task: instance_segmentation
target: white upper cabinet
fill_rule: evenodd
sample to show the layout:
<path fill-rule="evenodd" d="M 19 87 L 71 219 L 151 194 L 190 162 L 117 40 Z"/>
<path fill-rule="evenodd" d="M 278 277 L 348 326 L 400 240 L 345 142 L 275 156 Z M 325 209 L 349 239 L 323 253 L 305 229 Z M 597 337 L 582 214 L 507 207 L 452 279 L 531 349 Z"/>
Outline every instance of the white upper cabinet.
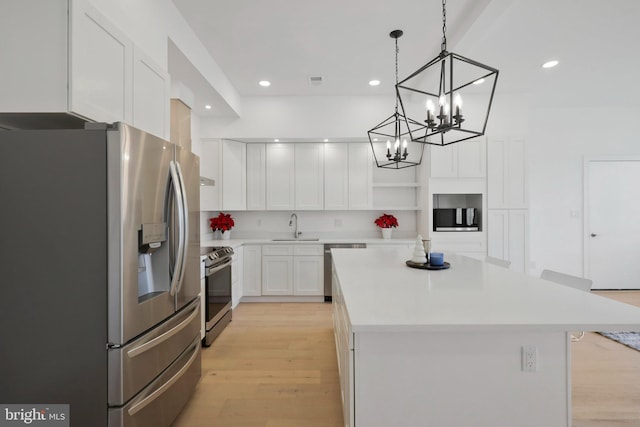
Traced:
<path fill-rule="evenodd" d="M 349 210 L 372 209 L 372 170 L 373 160 L 370 145 L 363 143 L 325 143 L 324 182 L 325 201 L 324 210 Z"/>
<path fill-rule="evenodd" d="M 324 145 L 320 143 L 299 143 L 294 144 L 295 156 L 294 162 L 295 166 L 295 210 L 322 210 L 324 206 Z"/>
<path fill-rule="evenodd" d="M 488 202 L 489 208 L 497 208 L 501 209 L 510 208 L 523 209 L 528 207 L 527 174 L 525 140 L 521 138 L 493 138 L 489 141 L 487 158 L 488 164 L 487 180 Z"/>
<path fill-rule="evenodd" d="M 431 178 L 484 178 L 486 175 L 486 142 L 484 137 L 460 142 L 441 147 L 439 146 L 430 146 L 429 151 L 431 174 Z"/>
<path fill-rule="evenodd" d="M 349 143 L 348 167 L 349 187 L 349 209 L 357 210 L 358 209 L 372 209 L 372 169 L 373 163 L 371 147 L 369 144 L 361 143 Z"/>
<path fill-rule="evenodd" d="M 266 210 L 295 210 L 295 189 L 294 178 L 295 180 L 294 165 L 295 157 L 293 144 L 268 144 L 266 147 Z"/>
<path fill-rule="evenodd" d="M 265 144 L 247 144 L 246 151 L 247 160 L 246 161 L 247 198 L 246 205 L 246 210 L 265 210 L 266 204 L 266 187 L 265 183 L 266 165 L 266 153 Z"/>
<path fill-rule="evenodd" d="M 69 61 L 70 67 L 69 94 L 69 110 L 93 120 L 110 122 L 123 121 L 132 124 L 132 70 L 133 46 L 131 41 L 109 21 L 85 1 L 72 1 L 70 9 L 70 44 Z"/>
<path fill-rule="evenodd" d="M 221 166 L 221 141 L 217 139 L 203 141 L 201 147 L 200 176 L 213 180 L 213 185 L 200 185 L 200 210 L 205 211 L 217 211 L 221 209 L 221 176 L 220 172 Z"/>
<path fill-rule="evenodd" d="M 240 142 L 228 140 L 222 140 L 222 210 L 246 210 L 246 144 Z"/>
<path fill-rule="evenodd" d="M 108 123 L 121 121 L 164 138 L 169 139 L 169 79 L 167 73 L 139 50 L 135 51 L 132 40 L 87 1 L 65 0 L 22 0 L 3 3 L 0 19 L 0 54 L 3 62 L 0 83 L 0 111 L 8 113 L 69 113 L 87 120 Z M 80 122 L 68 117 L 56 116 L 58 122 L 48 122 L 47 126 L 56 127 L 77 126 Z M 18 128 L 25 125 L 13 124 Z"/>
<path fill-rule="evenodd" d="M 147 55 L 134 45 L 133 50 L 133 126 L 165 139 L 170 139 L 170 78 L 169 73 L 162 69 Z"/>
<path fill-rule="evenodd" d="M 429 149 L 430 155 L 431 177 L 446 178 L 456 178 L 458 170 L 457 163 L 457 155 L 456 144 L 441 147 L 437 146 L 430 146 Z"/>
<path fill-rule="evenodd" d="M 349 176 L 348 161 L 349 147 L 347 143 L 325 143 L 324 160 L 324 206 L 325 210 L 347 210 L 349 207 Z"/>

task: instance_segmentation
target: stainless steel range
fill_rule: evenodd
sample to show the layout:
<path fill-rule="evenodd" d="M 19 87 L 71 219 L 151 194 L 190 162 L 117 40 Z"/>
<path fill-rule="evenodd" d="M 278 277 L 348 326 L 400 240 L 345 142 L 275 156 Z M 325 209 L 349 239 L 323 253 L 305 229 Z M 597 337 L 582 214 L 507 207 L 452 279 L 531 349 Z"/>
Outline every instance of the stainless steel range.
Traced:
<path fill-rule="evenodd" d="M 204 262 L 205 264 L 205 290 L 204 295 L 205 325 L 205 337 L 202 341 L 204 346 L 210 346 L 212 343 L 222 331 L 232 320 L 232 274 L 231 269 L 232 257 L 234 253 L 233 248 L 229 247 L 204 247 L 200 253 L 205 256 Z"/>

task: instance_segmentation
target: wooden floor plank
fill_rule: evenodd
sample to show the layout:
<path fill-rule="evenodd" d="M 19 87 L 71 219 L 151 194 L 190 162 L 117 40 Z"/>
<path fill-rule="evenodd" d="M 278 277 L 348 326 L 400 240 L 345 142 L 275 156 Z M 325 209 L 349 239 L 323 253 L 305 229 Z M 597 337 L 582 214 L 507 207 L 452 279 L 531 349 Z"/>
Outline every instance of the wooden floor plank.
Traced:
<path fill-rule="evenodd" d="M 192 398 L 173 425 L 179 427 L 342 427 L 342 411 L 330 304 L 318 303 L 242 303 L 234 312 L 234 319 L 210 348 L 203 349 L 202 376 Z M 587 333 L 582 341 L 572 344 L 573 427 L 640 427 L 640 352 L 634 350 L 594 333 Z M 640 307 L 640 291 L 608 292 L 598 294 Z"/>

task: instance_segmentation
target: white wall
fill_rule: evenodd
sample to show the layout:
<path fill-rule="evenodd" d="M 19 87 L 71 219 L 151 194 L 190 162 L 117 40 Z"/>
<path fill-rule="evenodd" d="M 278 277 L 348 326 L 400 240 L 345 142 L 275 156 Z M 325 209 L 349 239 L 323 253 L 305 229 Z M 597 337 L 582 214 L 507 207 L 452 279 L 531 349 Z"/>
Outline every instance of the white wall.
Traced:
<path fill-rule="evenodd" d="M 583 162 L 585 156 L 616 155 L 640 155 L 637 132 L 633 129 L 640 112 L 640 108 L 618 108 L 613 109 L 587 108 L 532 108 L 531 113 L 531 132 L 529 137 L 530 199 L 531 261 L 536 264 L 530 273 L 537 276 L 542 269 L 551 269 L 577 275 L 583 275 L 583 240 L 588 230 L 583 230 Z M 578 212 L 578 217 L 571 217 L 571 211 Z"/>
<path fill-rule="evenodd" d="M 283 97 L 268 97 L 245 97 L 242 103 L 243 112 L 241 117 L 236 119 L 218 119 L 214 118 L 203 120 L 202 136 L 217 138 L 326 138 L 333 139 L 356 138 L 368 140 L 367 131 L 391 115 L 395 106 L 393 97 L 363 96 L 355 97 L 345 96 Z"/>

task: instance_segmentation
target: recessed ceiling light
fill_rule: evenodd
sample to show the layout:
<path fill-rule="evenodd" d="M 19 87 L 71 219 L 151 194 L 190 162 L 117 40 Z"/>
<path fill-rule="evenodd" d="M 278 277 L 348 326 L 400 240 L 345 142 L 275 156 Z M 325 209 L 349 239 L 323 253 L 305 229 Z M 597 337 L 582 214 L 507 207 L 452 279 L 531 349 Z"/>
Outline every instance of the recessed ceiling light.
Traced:
<path fill-rule="evenodd" d="M 373 141 L 376 142 L 378 141 L 378 138 L 373 138 Z"/>
<path fill-rule="evenodd" d="M 260 82 L 259 80 L 259 85 L 263 87 L 267 87 L 271 85 L 270 81 L 265 80 L 261 80 Z"/>
<path fill-rule="evenodd" d="M 280 140 L 278 139 L 274 139 L 274 142 L 280 142 Z"/>
<path fill-rule="evenodd" d="M 329 142 L 329 139 L 326 139 L 325 137 L 324 142 Z"/>
<path fill-rule="evenodd" d="M 544 68 L 551 68 L 556 66 L 557 64 L 558 66 L 559 61 L 555 60 L 550 61 L 546 62 L 541 66 Z"/>
<path fill-rule="evenodd" d="M 370 82 L 369 80 L 369 85 L 372 86 L 377 86 L 381 83 L 380 82 L 379 80 L 371 80 Z"/>
<path fill-rule="evenodd" d="M 205 109 L 209 110 L 213 107 L 212 106 L 207 104 L 206 106 L 205 104 Z"/>
<path fill-rule="evenodd" d="M 479 85 L 485 82 L 485 79 L 483 78 L 481 78 L 473 82 L 474 85 Z"/>

